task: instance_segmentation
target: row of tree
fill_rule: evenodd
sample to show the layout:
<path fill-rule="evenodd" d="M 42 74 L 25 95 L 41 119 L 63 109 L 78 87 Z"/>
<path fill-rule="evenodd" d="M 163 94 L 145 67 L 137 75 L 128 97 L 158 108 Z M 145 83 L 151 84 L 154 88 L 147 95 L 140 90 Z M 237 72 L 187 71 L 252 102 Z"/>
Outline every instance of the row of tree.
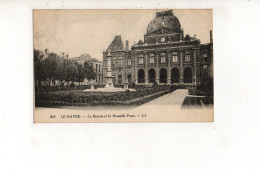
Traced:
<path fill-rule="evenodd" d="M 89 61 L 87 61 L 82 65 L 78 63 L 67 58 L 64 58 L 60 56 L 55 53 L 48 53 L 44 55 L 43 54 L 43 53 L 38 50 L 34 50 L 34 72 L 36 87 L 41 88 L 42 81 L 43 82 L 49 82 L 49 86 L 52 83 L 55 87 L 56 85 L 56 81 L 59 81 L 62 86 L 63 86 L 66 82 L 68 86 L 71 82 L 79 82 L 79 84 L 85 80 L 83 79 L 95 79 L 96 75 L 92 65 Z"/>

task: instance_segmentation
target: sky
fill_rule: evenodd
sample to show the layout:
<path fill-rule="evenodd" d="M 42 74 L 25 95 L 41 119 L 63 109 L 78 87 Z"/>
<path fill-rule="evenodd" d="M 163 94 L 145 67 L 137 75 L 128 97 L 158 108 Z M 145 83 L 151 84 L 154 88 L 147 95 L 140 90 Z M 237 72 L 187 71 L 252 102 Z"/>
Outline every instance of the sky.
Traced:
<path fill-rule="evenodd" d="M 105 51 L 112 41 L 115 35 L 121 35 L 124 44 L 125 40 L 129 40 L 129 45 L 131 46 L 140 39 L 142 39 L 146 32 L 147 27 L 150 21 L 154 19 L 156 11 L 164 11 L 162 10 L 147 10 L 141 10 L 34 10 L 33 20 L 34 34 L 34 49 L 44 50 L 46 47 L 51 51 L 59 54 L 63 52 L 67 53 L 70 58 L 79 56 L 82 54 L 88 54 L 101 61 L 103 56 L 102 53 L 104 49 Z M 209 43 L 209 31 L 213 29 L 213 21 L 212 10 L 173 10 L 173 14 L 178 18 L 184 31 L 184 35 L 188 34 L 192 36 L 196 35 L 197 38 L 201 40 L 201 43 Z"/>

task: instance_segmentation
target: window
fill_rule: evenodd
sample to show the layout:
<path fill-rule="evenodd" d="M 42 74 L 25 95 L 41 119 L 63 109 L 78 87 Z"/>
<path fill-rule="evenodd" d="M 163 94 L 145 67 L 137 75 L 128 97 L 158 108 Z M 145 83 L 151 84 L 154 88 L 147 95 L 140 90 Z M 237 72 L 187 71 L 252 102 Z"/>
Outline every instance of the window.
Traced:
<path fill-rule="evenodd" d="M 143 55 L 140 55 L 139 58 L 138 62 L 139 64 L 143 64 Z"/>
<path fill-rule="evenodd" d="M 118 83 L 121 84 L 122 82 L 122 75 L 118 75 Z"/>
<path fill-rule="evenodd" d="M 128 72 L 131 72 L 131 68 L 128 68 Z"/>
<path fill-rule="evenodd" d="M 99 73 L 101 69 L 100 68 L 100 63 L 99 66 Z"/>
<path fill-rule="evenodd" d="M 115 66 L 115 61 L 112 61 L 112 66 Z"/>
<path fill-rule="evenodd" d="M 165 53 L 162 53 L 160 59 L 161 63 L 165 63 L 166 62 L 166 58 Z"/>
<path fill-rule="evenodd" d="M 118 66 L 122 66 L 122 60 L 118 60 Z"/>
<path fill-rule="evenodd" d="M 207 54 L 203 54 L 203 61 L 207 61 Z"/>
<path fill-rule="evenodd" d="M 207 65 L 203 65 L 203 69 L 207 69 Z"/>
<path fill-rule="evenodd" d="M 178 59 L 177 52 L 175 52 L 173 53 L 172 62 L 178 62 Z"/>
<path fill-rule="evenodd" d="M 185 53 L 185 62 L 190 62 L 190 53 L 191 52 L 187 51 Z"/>
<path fill-rule="evenodd" d="M 154 55 L 152 53 L 150 56 L 150 63 L 153 64 L 154 64 Z"/>
<path fill-rule="evenodd" d="M 98 69 L 98 64 L 96 64 L 96 73 Z"/>
<path fill-rule="evenodd" d="M 131 59 L 128 59 L 128 65 L 131 65 Z"/>

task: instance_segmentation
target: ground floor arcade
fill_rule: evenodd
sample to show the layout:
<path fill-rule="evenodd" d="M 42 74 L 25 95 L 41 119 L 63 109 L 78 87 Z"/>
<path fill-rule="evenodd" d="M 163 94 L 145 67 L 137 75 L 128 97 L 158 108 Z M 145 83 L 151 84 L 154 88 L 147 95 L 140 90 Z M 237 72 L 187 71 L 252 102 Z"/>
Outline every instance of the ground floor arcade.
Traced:
<path fill-rule="evenodd" d="M 193 70 L 193 67 L 187 66 L 186 68 L 185 66 L 181 72 L 179 67 L 174 67 L 170 69 L 164 68 L 164 67 L 157 70 L 154 68 L 147 69 L 147 71 L 144 70 L 146 69 L 140 68 L 138 69 L 135 75 L 132 79 L 132 81 L 139 85 L 147 85 L 156 83 L 160 85 L 169 84 L 173 84 L 180 85 L 178 84 L 185 85 L 195 85 L 198 83 L 198 79 L 196 76 L 196 75 Z M 132 76 L 130 75 L 129 75 L 128 78 Z"/>

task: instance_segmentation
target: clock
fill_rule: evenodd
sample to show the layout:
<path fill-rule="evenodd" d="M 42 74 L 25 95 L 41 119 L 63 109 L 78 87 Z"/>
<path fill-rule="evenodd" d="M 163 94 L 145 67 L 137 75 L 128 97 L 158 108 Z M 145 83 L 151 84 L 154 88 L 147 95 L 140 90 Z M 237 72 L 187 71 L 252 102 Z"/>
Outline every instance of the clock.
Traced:
<path fill-rule="evenodd" d="M 159 40 L 161 40 L 161 42 L 165 42 L 165 38 L 163 37 Z"/>

